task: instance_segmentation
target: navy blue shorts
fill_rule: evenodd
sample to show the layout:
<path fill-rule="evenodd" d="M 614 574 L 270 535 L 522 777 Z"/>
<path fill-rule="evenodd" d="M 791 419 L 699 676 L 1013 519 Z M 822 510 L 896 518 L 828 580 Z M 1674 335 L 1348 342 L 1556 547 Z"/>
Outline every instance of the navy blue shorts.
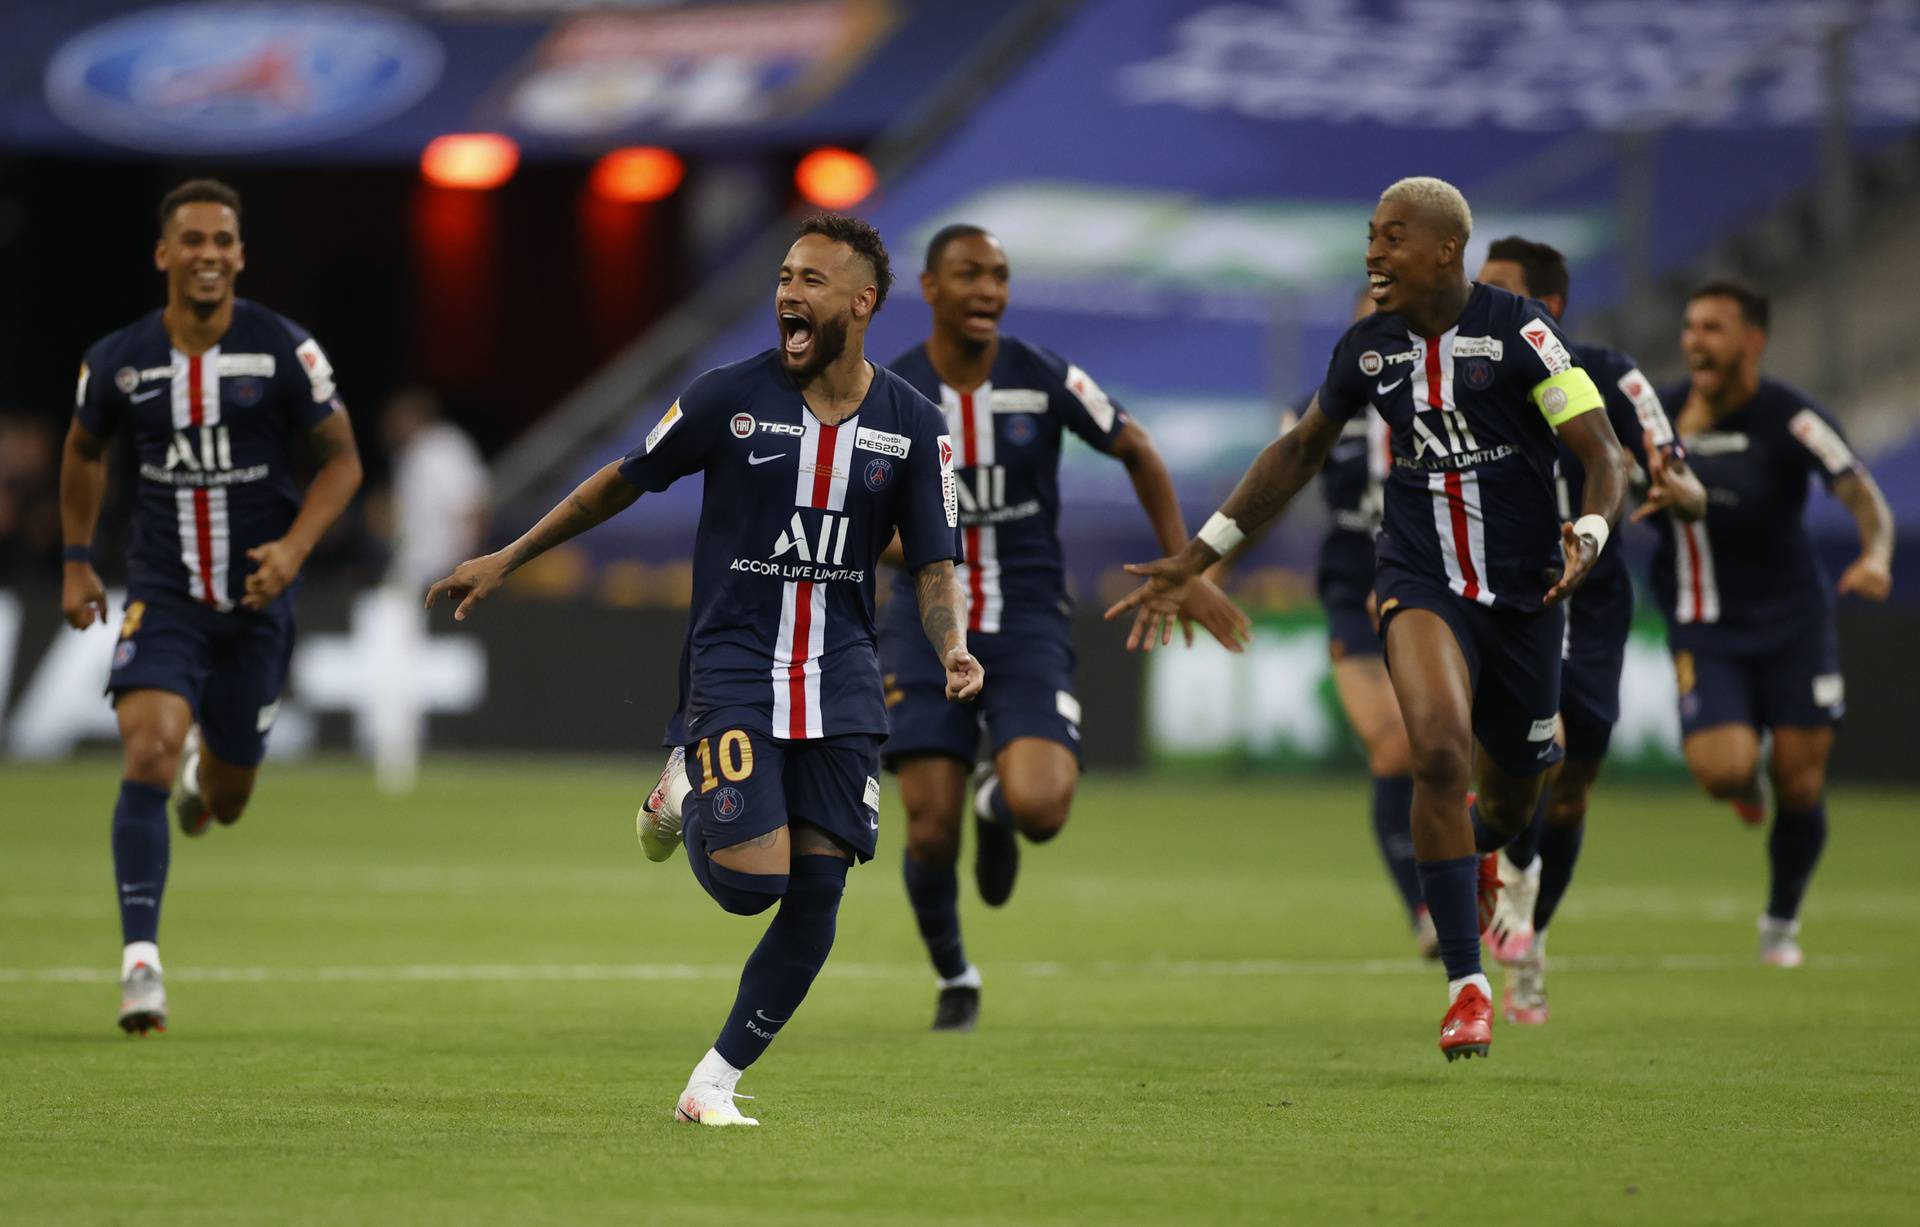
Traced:
<path fill-rule="evenodd" d="M 1823 624 L 1770 650 L 1750 653 L 1720 653 L 1682 650 L 1674 653 L 1682 735 L 1725 724 L 1747 724 L 1757 729 L 1829 727 L 1840 723 L 1845 711 L 1844 683 L 1835 628 L 1830 619 Z"/>
<path fill-rule="evenodd" d="M 973 763 L 984 731 L 992 755 L 1016 739 L 1031 736 L 1060 743 L 1080 756 L 1080 706 L 1073 693 L 1074 654 L 1065 618 L 1055 627 L 969 634 L 968 648 L 981 662 L 987 678 L 980 697 L 968 703 L 953 703 L 945 698 L 945 672 L 916 624 L 909 633 L 890 619 L 879 644 L 890 730 L 884 749 L 885 764 L 895 772 L 907 758 L 936 753 Z"/>
<path fill-rule="evenodd" d="M 686 767 L 693 793 L 707 809 L 699 829 L 706 846 L 689 852 L 708 853 L 762 836 L 794 821 L 804 821 L 830 834 L 864 863 L 876 852 L 879 806 L 879 736 L 861 733 L 798 741 L 775 738 L 762 731 L 727 724 L 728 711 L 721 711 L 701 722 L 720 731 L 686 744 Z"/>
<path fill-rule="evenodd" d="M 281 600 L 263 612 L 239 609 L 224 614 L 184 595 L 164 592 L 130 595 L 107 686 L 108 693 L 116 698 L 130 691 L 153 688 L 181 695 L 191 706 L 205 746 L 218 758 L 237 767 L 256 767 L 264 757 L 267 738 L 277 712 L 294 645 L 295 631 L 290 601 Z"/>
<path fill-rule="evenodd" d="M 1591 593 L 1583 586 L 1568 602 L 1566 639 L 1563 653 L 1560 709 L 1566 732 L 1566 751 L 1569 758 L 1596 763 L 1606 757 L 1613 729 L 1620 717 L 1620 692 L 1626 646 L 1632 622 L 1633 602 L 1630 582 L 1617 591 L 1610 588 Z"/>
<path fill-rule="evenodd" d="M 1443 582 L 1420 575 L 1394 563 L 1382 562 L 1376 583 L 1384 629 L 1395 616 L 1409 609 L 1425 609 L 1439 615 L 1453 633 L 1467 662 L 1472 690 L 1472 732 L 1480 746 L 1500 769 L 1511 776 L 1538 775 L 1564 756 L 1554 737 L 1560 703 L 1561 655 L 1565 621 L 1562 605 L 1531 613 L 1491 608 L 1457 597 Z"/>

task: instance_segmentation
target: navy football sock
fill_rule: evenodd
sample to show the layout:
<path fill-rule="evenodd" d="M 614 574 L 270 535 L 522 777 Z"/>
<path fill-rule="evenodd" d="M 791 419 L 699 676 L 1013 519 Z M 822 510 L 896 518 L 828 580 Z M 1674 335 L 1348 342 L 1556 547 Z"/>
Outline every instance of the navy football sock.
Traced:
<path fill-rule="evenodd" d="M 1546 814 L 1551 802 L 1551 789 L 1543 787 L 1532 818 L 1527 827 L 1505 844 L 1505 853 L 1509 861 L 1517 868 L 1525 870 L 1538 854 L 1542 830 L 1546 823 Z"/>
<path fill-rule="evenodd" d="M 1482 818 L 1476 802 L 1470 806 L 1468 811 L 1473 830 L 1476 849 L 1483 854 L 1499 850 L 1510 842 L 1514 836 L 1498 830 L 1485 822 Z"/>
<path fill-rule="evenodd" d="M 1534 925 L 1537 933 L 1544 933 L 1572 878 L 1583 842 L 1584 821 L 1570 826 L 1546 824 L 1540 835 L 1541 878 L 1534 916 Z"/>
<path fill-rule="evenodd" d="M 1440 956 L 1450 981 L 1481 973 L 1478 895 L 1478 856 L 1467 856 L 1443 860 L 1418 862 L 1418 870 L 1428 908 L 1436 929 Z"/>
<path fill-rule="evenodd" d="M 1768 844 L 1771 869 L 1771 886 L 1767 916 L 1782 920 L 1793 920 L 1797 914 L 1827 837 L 1827 816 L 1823 802 L 1809 810 L 1791 810 L 1783 806 L 1777 809 Z"/>
<path fill-rule="evenodd" d="M 848 862 L 832 855 L 799 855 L 792 859 L 788 887 L 771 924 L 744 967 L 733 1009 L 713 1047 L 734 1068 L 744 1069 L 756 1061 L 804 999 L 816 975 L 826 961 L 834 940 L 837 913 L 849 868 Z"/>
<path fill-rule="evenodd" d="M 951 979 L 965 973 L 968 963 L 963 949 L 958 908 L 958 880 L 954 867 L 922 865 L 909 852 L 903 856 L 903 877 L 920 932 L 936 971 L 944 979 Z"/>
<path fill-rule="evenodd" d="M 1413 793 L 1413 781 L 1411 775 L 1373 776 L 1371 815 L 1375 838 L 1386 867 L 1410 915 L 1421 905 L 1423 897 L 1419 875 L 1415 862 L 1410 826 L 1410 815 Z"/>
<path fill-rule="evenodd" d="M 170 857 L 167 817 L 168 790 L 146 784 L 123 779 L 113 817 L 112 844 L 124 943 L 156 941 L 160 909 Z"/>

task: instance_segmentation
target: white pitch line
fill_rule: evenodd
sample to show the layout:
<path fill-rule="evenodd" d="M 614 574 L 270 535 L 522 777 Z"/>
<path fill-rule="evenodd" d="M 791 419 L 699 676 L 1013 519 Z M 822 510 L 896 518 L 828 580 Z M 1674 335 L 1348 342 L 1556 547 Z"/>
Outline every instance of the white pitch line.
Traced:
<path fill-rule="evenodd" d="M 316 967 L 197 967 L 186 963 L 165 974 L 174 983 L 495 983 L 684 981 L 738 978 L 739 964 L 428 964 Z M 1218 979 L 1312 977 L 1437 976 L 1437 965 L 1412 958 L 1347 960 L 1195 960 L 1099 961 L 1081 965 L 1055 962 L 1023 962 L 988 968 L 989 972 L 1025 979 L 1077 977 Z M 1691 973 L 1756 969 L 1754 959 L 1716 955 L 1670 955 L 1651 958 L 1609 955 L 1554 957 L 1554 971 Z M 115 983 L 119 976 L 109 967 L 0 968 L 0 985 Z M 821 974 L 840 979 L 921 980 L 932 974 L 916 964 L 829 964 Z M 1804 965 L 1809 970 L 1878 970 L 1904 966 L 1920 968 L 1920 960 L 1898 960 L 1880 956 L 1814 955 Z"/>

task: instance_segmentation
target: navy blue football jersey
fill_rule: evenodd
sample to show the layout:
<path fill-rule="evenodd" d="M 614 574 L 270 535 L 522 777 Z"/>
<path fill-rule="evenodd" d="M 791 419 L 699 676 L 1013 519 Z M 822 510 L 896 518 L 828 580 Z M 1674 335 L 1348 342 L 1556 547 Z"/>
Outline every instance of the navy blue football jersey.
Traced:
<path fill-rule="evenodd" d="M 1651 435 L 1656 446 L 1672 454 L 1679 451 L 1675 435 L 1657 391 L 1630 356 L 1604 346 L 1576 343 L 1569 347 L 1601 392 L 1609 419 L 1620 442 L 1644 474 L 1647 465 L 1646 436 Z M 1591 601 L 1605 597 L 1631 596 L 1631 580 L 1625 563 L 1626 552 L 1617 544 L 1602 552 L 1581 591 L 1581 599 Z M 1560 444 L 1560 514 L 1566 521 L 1578 518 L 1584 503 L 1584 469 L 1569 449 Z"/>
<path fill-rule="evenodd" d="M 1690 466 L 1708 490 L 1708 510 L 1702 521 L 1682 522 L 1669 515 L 1655 518 L 1660 541 L 1653 566 L 1654 592 L 1669 622 L 1671 646 L 1680 650 L 1741 652 L 1765 649 L 1803 634 L 1829 616 L 1835 595 L 1803 526 L 1810 475 L 1830 485 L 1856 467 L 1856 460 L 1832 416 L 1803 393 L 1782 381 L 1763 376 L 1752 400 L 1716 422 L 1713 429 L 1684 439 Z M 1666 392 L 1671 403 L 1685 405 L 1689 387 L 1683 383 Z"/>
<path fill-rule="evenodd" d="M 833 426 L 818 421 L 772 348 L 750 359 L 704 373 L 691 384 L 619 468 L 624 478 L 644 491 L 663 491 L 682 476 L 703 471 L 706 483 L 695 541 L 692 602 L 682 664 L 683 704 L 671 727 L 688 739 L 700 736 L 705 718 L 725 709 L 728 724 L 794 740 L 888 731 L 875 645 L 873 568 L 897 528 L 909 571 L 957 557 L 957 512 L 951 441 L 938 410 L 904 381 L 879 367 L 858 413 Z"/>
<path fill-rule="evenodd" d="M 1535 612 L 1563 564 L 1556 482 L 1556 425 L 1602 405 L 1556 324 L 1537 303 L 1476 282 L 1457 323 L 1440 336 L 1418 336 L 1398 314 L 1376 314 L 1357 321 L 1336 347 L 1318 398 L 1322 411 L 1344 424 L 1372 406 L 1389 426 L 1393 464 L 1384 495 L 1384 529 L 1375 543 L 1378 556 L 1443 582 L 1458 596 L 1480 604 Z"/>
<path fill-rule="evenodd" d="M 990 633 L 1017 626 L 1023 614 L 1040 613 L 1055 621 L 1067 604 L 1063 558 L 1057 531 L 1060 503 L 1058 472 L 1064 430 L 1070 430 L 1105 453 L 1129 419 L 1084 371 L 1045 349 L 1002 336 L 988 383 L 964 395 L 941 382 L 922 344 L 892 361 L 890 368 L 944 411 L 947 429 L 956 442 L 957 485 L 963 548 L 962 585 L 969 598 L 969 630 Z M 896 577 L 896 596 L 910 596 L 911 585 L 904 575 Z"/>
<path fill-rule="evenodd" d="M 292 472 L 290 442 L 340 410 L 329 359 L 302 327 L 248 300 L 236 299 L 231 325 L 215 347 L 197 356 L 174 349 L 158 309 L 95 343 L 85 352 L 76 395 L 76 417 L 86 430 L 104 438 L 125 429 L 131 437 L 139 471 L 127 575 L 131 592 L 179 592 L 221 611 L 233 610 L 244 594 L 245 576 L 254 568 L 245 551 L 282 537 L 299 513 L 302 495 Z"/>

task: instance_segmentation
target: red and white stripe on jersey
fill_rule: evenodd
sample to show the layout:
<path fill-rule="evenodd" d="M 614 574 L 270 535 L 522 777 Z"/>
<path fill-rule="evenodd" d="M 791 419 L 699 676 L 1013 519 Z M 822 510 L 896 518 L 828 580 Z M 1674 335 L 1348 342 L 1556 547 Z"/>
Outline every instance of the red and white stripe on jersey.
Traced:
<path fill-rule="evenodd" d="M 178 487 L 175 492 L 178 534 L 191 597 L 223 611 L 233 608 L 227 594 L 231 565 L 231 537 L 227 489 L 223 486 Z M 204 430 L 221 424 L 217 346 L 201 355 L 189 356 L 175 349 L 172 353 L 171 406 L 173 426 L 195 455 L 211 459 L 209 437 Z M 215 467 L 209 463 L 201 470 L 210 477 Z"/>
<path fill-rule="evenodd" d="M 1473 470 L 1432 471 L 1428 476 L 1437 538 L 1450 589 L 1465 599 L 1492 606 L 1496 597 L 1485 581 L 1488 573 L 1482 496 L 1477 475 Z M 1452 348 L 1458 329 L 1451 329 L 1439 337 L 1412 337 L 1415 347 L 1412 390 L 1416 407 L 1415 442 L 1416 456 L 1423 445 L 1443 449 L 1448 456 L 1479 450 L 1478 442 L 1456 402 Z"/>
<path fill-rule="evenodd" d="M 772 728 L 776 737 L 798 740 L 827 736 L 822 717 L 821 661 L 824 651 L 828 607 L 826 586 L 809 580 L 783 581 L 781 620 L 774 647 Z M 857 415 L 835 425 L 823 425 L 809 412 L 805 412 L 795 491 L 795 506 L 844 513 L 858 422 Z M 822 533 L 822 542 L 831 537 L 844 541 L 845 524 Z M 815 558 L 815 563 L 828 563 L 828 558 Z"/>
<path fill-rule="evenodd" d="M 1001 566 L 997 552 L 997 529 L 991 524 L 972 524 L 962 529 L 964 559 L 956 574 L 968 601 L 968 629 L 974 632 L 1000 632 L 1004 602 Z M 958 440 L 957 468 L 974 469 L 993 465 L 996 459 L 992 388 L 990 382 L 965 395 L 943 384 L 940 391 L 950 433 Z M 977 472 L 961 482 L 977 481 Z"/>
<path fill-rule="evenodd" d="M 1675 530 L 1676 584 L 1676 623 L 1717 623 L 1720 616 L 1720 602 L 1710 541 L 1705 524 L 1698 521 L 1682 521 L 1675 518 L 1672 522 Z"/>

